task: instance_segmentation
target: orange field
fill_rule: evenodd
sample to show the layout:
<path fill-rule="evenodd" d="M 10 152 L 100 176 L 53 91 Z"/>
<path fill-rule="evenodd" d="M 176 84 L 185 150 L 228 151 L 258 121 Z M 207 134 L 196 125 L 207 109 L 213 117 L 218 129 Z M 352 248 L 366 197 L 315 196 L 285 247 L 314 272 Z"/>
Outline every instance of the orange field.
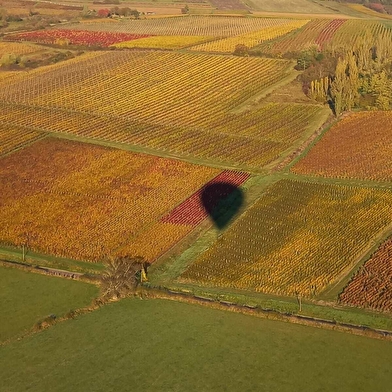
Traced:
<path fill-rule="evenodd" d="M 377 310 L 392 312 L 392 237 L 390 237 L 362 267 L 344 290 L 340 296 L 340 301 L 345 304 L 362 307 L 366 307 Z"/>
<path fill-rule="evenodd" d="M 376 111 L 356 113 L 345 118 L 332 127 L 310 151 L 307 155 L 292 168 L 293 173 L 317 175 L 326 177 L 353 178 L 388 181 L 392 180 L 392 169 L 391 165 L 392 147 L 391 129 L 392 125 L 392 112 L 380 112 Z"/>
<path fill-rule="evenodd" d="M 0 197 L 0 239 L 3 244 L 16 246 L 27 245 L 29 249 L 44 253 L 81 260 L 98 261 L 105 255 L 128 250 L 145 257 L 151 261 L 192 229 L 191 225 L 172 224 L 158 221 L 210 180 L 219 174 L 220 170 L 152 156 L 127 152 L 104 147 L 52 138 L 46 138 L 1 159 L 0 164 L 0 181 L 3 185 Z"/>

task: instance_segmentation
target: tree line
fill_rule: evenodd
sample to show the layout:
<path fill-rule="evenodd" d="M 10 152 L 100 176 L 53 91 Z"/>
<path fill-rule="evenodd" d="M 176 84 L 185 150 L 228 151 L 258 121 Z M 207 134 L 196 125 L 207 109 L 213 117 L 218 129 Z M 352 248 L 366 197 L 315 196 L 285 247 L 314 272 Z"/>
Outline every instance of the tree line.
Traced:
<path fill-rule="evenodd" d="M 392 102 L 392 34 L 388 32 L 387 34 L 376 36 L 368 29 L 363 36 L 358 37 L 354 44 L 350 43 L 346 46 L 337 47 L 332 44 L 325 48 L 320 55 L 316 48 L 310 48 L 302 53 L 297 62 L 297 69 L 305 68 L 301 76 L 304 92 L 312 98 L 324 103 L 328 102 L 334 111 L 335 115 L 339 116 L 342 112 L 358 108 L 387 110 L 391 108 Z"/>

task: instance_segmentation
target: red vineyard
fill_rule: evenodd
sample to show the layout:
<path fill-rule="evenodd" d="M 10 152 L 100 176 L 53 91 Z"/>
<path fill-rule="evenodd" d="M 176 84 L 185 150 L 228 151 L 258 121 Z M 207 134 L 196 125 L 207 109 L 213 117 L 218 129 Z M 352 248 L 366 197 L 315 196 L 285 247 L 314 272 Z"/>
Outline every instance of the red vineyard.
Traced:
<path fill-rule="evenodd" d="M 7 41 L 27 41 L 44 44 L 55 44 L 61 40 L 66 40 L 70 44 L 74 45 L 107 47 L 120 42 L 129 41 L 148 37 L 151 35 L 143 34 L 134 34 L 118 32 L 89 31 L 79 30 L 80 31 L 72 30 L 43 30 L 41 31 L 36 31 L 26 32 L 9 35 L 7 37 Z"/>
<path fill-rule="evenodd" d="M 337 19 L 331 21 L 319 34 L 315 42 L 321 47 L 325 44 L 329 42 L 333 37 L 333 36 L 338 29 L 347 21 L 343 19 Z"/>
<path fill-rule="evenodd" d="M 166 223 L 188 225 L 196 226 L 209 216 L 201 200 L 202 194 L 205 188 L 211 185 L 221 183 L 229 184 L 234 187 L 238 187 L 246 181 L 250 177 L 249 173 L 225 170 L 206 184 L 182 203 L 175 208 L 168 214 L 161 219 L 162 222 Z M 215 200 L 229 196 L 229 194 L 223 190 L 216 190 L 221 194 L 211 194 L 210 197 Z"/>
<path fill-rule="evenodd" d="M 392 312 L 392 237 L 379 247 L 379 248 L 373 256 L 364 264 L 341 294 L 339 298 L 341 303 L 353 306 L 369 308 L 374 310 Z"/>

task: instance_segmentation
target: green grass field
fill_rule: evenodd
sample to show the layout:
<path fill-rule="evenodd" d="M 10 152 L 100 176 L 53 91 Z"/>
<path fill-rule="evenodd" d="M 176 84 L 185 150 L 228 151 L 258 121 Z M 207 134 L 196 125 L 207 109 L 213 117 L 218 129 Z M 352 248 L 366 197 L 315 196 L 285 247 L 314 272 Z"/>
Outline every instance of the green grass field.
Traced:
<path fill-rule="evenodd" d="M 0 266 L 0 308 L 1 320 L 6 320 L 6 322 L 0 322 L 0 342 L 4 341 L 10 338 L 16 337 L 32 327 L 37 322 L 54 313 L 58 317 L 62 316 L 71 310 L 89 305 L 92 300 L 98 293 L 98 288 L 93 285 L 82 282 L 75 281 L 26 272 L 18 269 L 3 267 Z"/>
<path fill-rule="evenodd" d="M 99 310 L 56 325 L 47 330 L 18 342 L 14 342 L 0 348 L 0 360 L 2 391 L 85 391 L 87 387 L 92 391 L 175 391 L 356 391 L 386 391 L 392 382 L 392 343 L 347 334 L 269 320 L 187 304 L 161 300 L 149 300 L 129 299 L 103 307 Z"/>

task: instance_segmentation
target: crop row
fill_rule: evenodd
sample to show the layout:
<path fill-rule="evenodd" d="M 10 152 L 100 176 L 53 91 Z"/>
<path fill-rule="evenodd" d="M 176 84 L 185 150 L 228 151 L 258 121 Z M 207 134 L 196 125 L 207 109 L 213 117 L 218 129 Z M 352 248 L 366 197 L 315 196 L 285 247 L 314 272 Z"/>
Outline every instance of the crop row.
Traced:
<path fill-rule="evenodd" d="M 392 152 L 391 134 L 392 120 L 392 113 L 383 111 L 355 113 L 343 119 L 331 128 L 303 159 L 298 162 L 291 170 L 296 173 L 318 175 L 325 177 L 353 178 L 392 181 L 392 171 L 389 163 Z"/>
<path fill-rule="evenodd" d="M 152 263 L 160 256 L 176 244 L 194 229 L 194 226 L 182 224 L 172 224 L 159 221 L 154 223 L 144 231 L 137 235 L 138 236 L 116 251 L 116 254 L 121 255 L 137 255 L 143 257 L 147 262 Z"/>
<path fill-rule="evenodd" d="M 226 37 L 243 34 L 259 30 L 292 22 L 292 19 L 269 18 L 252 18 L 225 16 L 216 16 L 212 17 L 204 16 L 188 16 L 186 17 L 178 17 L 154 19 L 143 20 L 121 21 L 121 23 L 90 24 L 84 23 L 67 27 L 62 25 L 62 29 L 74 29 L 95 31 L 121 32 L 125 33 L 155 35 L 161 36 L 165 35 L 184 36 L 203 36 Z"/>
<path fill-rule="evenodd" d="M 243 44 L 250 48 L 260 44 L 264 41 L 271 40 L 284 35 L 292 31 L 300 28 L 307 24 L 310 20 L 297 20 L 276 26 L 268 27 L 256 32 L 252 32 L 215 41 L 204 43 L 193 47 L 192 50 L 210 52 L 234 52 L 237 44 Z"/>
<path fill-rule="evenodd" d="M 382 23 L 378 21 L 354 20 L 347 20 L 336 32 L 331 43 L 335 46 L 343 46 L 345 47 L 354 46 L 356 41 L 364 36 L 368 32 L 375 38 L 386 35 L 391 36 L 391 30 Z"/>
<path fill-rule="evenodd" d="M 116 32 L 112 32 L 73 30 L 41 30 L 37 31 L 33 31 L 11 34 L 6 36 L 7 41 L 29 41 L 43 44 L 68 43 L 74 45 L 107 47 L 120 42 L 134 40 L 148 37 L 148 35 L 141 35 Z"/>
<path fill-rule="evenodd" d="M 0 197 L 0 242 L 18 246 L 24 244 L 36 251 L 70 258 L 93 261 L 99 260 L 106 254 L 111 254 L 129 244 L 142 244 L 138 237 L 157 222 L 173 208 L 218 174 L 220 170 L 173 160 L 68 141 L 46 138 L 1 159 L 0 172 L 0 180 L 3 185 Z"/>
<path fill-rule="evenodd" d="M 390 208 L 392 201 L 392 192 L 381 190 L 281 180 L 267 189 L 260 199 L 226 230 L 211 247 L 197 258 L 179 278 L 180 282 L 190 282 L 210 286 L 250 290 L 281 295 L 293 295 L 298 294 L 308 297 L 315 296 L 336 280 L 343 271 L 354 264 L 359 254 L 367 249 L 372 238 L 390 224 Z"/>
<path fill-rule="evenodd" d="M 342 19 L 338 19 L 330 22 L 319 34 L 315 41 L 316 44 L 321 48 L 327 43 L 328 43 L 333 39 L 334 35 L 338 30 L 338 29 L 347 21 Z"/>
<path fill-rule="evenodd" d="M 117 48 L 143 48 L 150 49 L 148 48 L 157 49 L 157 48 L 164 49 L 180 49 L 193 46 L 199 44 L 216 39 L 215 37 L 207 36 L 184 36 L 167 35 L 163 36 L 153 36 L 136 40 L 126 41 L 113 45 Z"/>
<path fill-rule="evenodd" d="M 13 126 L 8 126 L 4 124 L 0 124 L 0 155 L 8 153 L 27 144 L 37 140 L 44 137 L 44 133 L 20 128 Z"/>
<path fill-rule="evenodd" d="M 97 140 L 115 142 L 146 147 L 155 151 L 161 151 L 173 154 L 218 162 L 258 168 L 279 159 L 281 155 L 295 146 L 314 120 L 322 111 L 319 107 L 308 105 L 292 105 L 268 104 L 254 111 L 249 111 L 237 114 L 198 119 L 200 123 L 190 127 L 182 127 L 134 121 L 113 117 L 98 116 L 85 113 L 69 112 L 56 109 L 32 107 L 28 106 L 1 104 L 0 120 L 7 123 L 50 132 L 70 134 Z"/>
<path fill-rule="evenodd" d="M 332 34 L 346 21 L 342 20 L 328 20 L 321 19 L 317 20 L 312 20 L 299 31 L 277 40 L 274 42 L 265 42 L 256 48 L 266 53 L 271 53 L 276 55 L 280 55 L 287 52 L 293 52 L 300 51 L 311 45 L 318 45 L 324 43 L 330 39 Z"/>
<path fill-rule="evenodd" d="M 0 42 L 0 57 L 1 57 L 6 54 L 23 55 L 35 52 L 39 50 L 40 50 L 40 48 L 32 44 L 23 43 L 5 42 Z"/>
<path fill-rule="evenodd" d="M 392 312 L 392 238 L 383 243 L 375 253 L 361 268 L 355 275 L 341 294 L 339 298 L 341 303 L 353 306 L 369 308 L 376 310 Z"/>
<path fill-rule="evenodd" d="M 248 173 L 225 170 L 213 179 L 207 183 L 201 188 L 187 199 L 175 208 L 168 214 L 161 219 L 162 222 L 176 224 L 196 226 L 208 216 L 206 209 L 202 202 L 202 195 L 206 187 L 216 184 L 222 183 L 230 186 L 226 189 L 221 189 L 224 191 L 219 193 L 219 188 L 215 192 L 211 191 L 209 196 L 213 199 L 210 203 L 217 204 L 220 200 L 229 196 L 231 191 L 237 187 L 238 187 L 248 179 L 250 175 Z"/>
<path fill-rule="evenodd" d="M 162 124 L 185 125 L 204 117 L 210 117 L 214 114 L 233 109 L 248 99 L 275 84 L 283 78 L 291 63 L 283 60 L 253 58 L 245 59 L 235 57 L 163 52 L 116 51 L 106 53 L 91 60 L 70 64 L 65 64 L 62 68 L 37 74 L 9 83 L 2 83 L 0 98 L 5 101 L 63 108 L 91 113 L 119 116 Z"/>

